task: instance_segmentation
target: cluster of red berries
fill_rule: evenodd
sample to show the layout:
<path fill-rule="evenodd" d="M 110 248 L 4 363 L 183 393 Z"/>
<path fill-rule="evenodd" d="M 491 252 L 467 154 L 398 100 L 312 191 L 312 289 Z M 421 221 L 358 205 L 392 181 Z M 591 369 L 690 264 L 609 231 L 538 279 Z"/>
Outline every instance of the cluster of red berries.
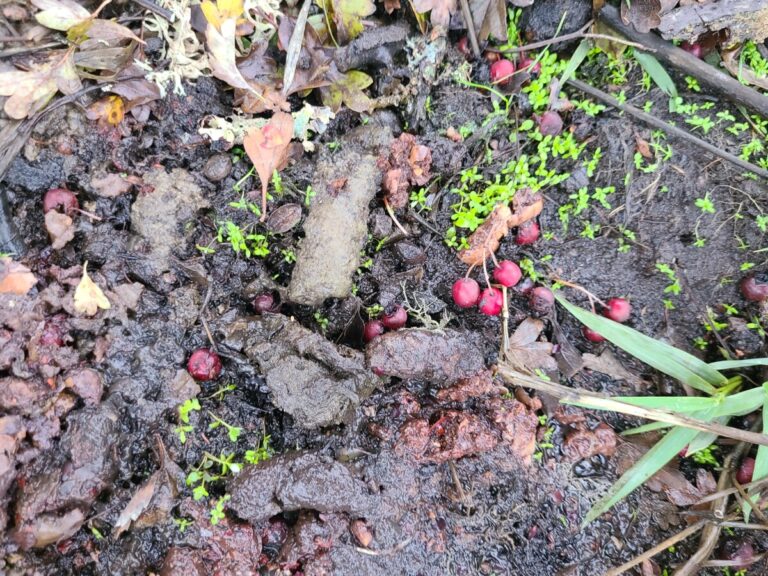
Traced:
<path fill-rule="evenodd" d="M 407 312 L 401 305 L 393 304 L 385 309 L 378 319 L 370 320 L 365 323 L 363 330 L 363 339 L 366 343 L 381 335 L 387 330 L 397 330 L 405 326 L 408 318 Z"/>
<path fill-rule="evenodd" d="M 608 318 L 617 322 L 622 323 L 628 321 L 631 315 L 631 306 L 628 300 L 621 298 L 612 298 L 607 301 L 603 311 L 603 315 Z M 592 342 L 597 343 L 605 341 L 604 337 L 595 331 L 583 325 L 582 330 L 583 337 Z"/>
<path fill-rule="evenodd" d="M 501 290 L 490 285 L 481 291 L 479 283 L 472 278 L 466 277 L 458 280 L 452 285 L 452 295 L 454 302 L 458 307 L 466 309 L 476 306 L 482 314 L 493 316 L 500 314 L 503 308 L 503 294 Z M 498 263 L 492 274 L 495 283 L 508 288 L 516 286 L 522 278 L 522 271 L 516 263 L 508 260 L 503 260 Z M 529 297 L 531 307 L 538 312 L 545 312 L 554 304 L 554 296 L 548 288 L 540 286 L 524 291 Z"/>

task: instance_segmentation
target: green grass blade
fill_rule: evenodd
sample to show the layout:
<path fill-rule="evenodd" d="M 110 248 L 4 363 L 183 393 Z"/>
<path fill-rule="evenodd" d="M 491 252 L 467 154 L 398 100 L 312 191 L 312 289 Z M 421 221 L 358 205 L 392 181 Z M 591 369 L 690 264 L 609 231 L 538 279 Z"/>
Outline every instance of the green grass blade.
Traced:
<path fill-rule="evenodd" d="M 580 42 L 577 48 L 573 53 L 559 81 L 560 87 L 563 87 L 568 80 L 573 76 L 586 57 L 590 49 L 589 40 L 585 39 Z"/>
<path fill-rule="evenodd" d="M 639 50 L 634 52 L 635 58 L 641 66 L 649 75 L 656 85 L 669 97 L 677 97 L 678 93 L 674 82 L 663 66 L 659 63 L 657 59 L 647 53 L 641 52 Z"/>
<path fill-rule="evenodd" d="M 652 422 L 650 423 L 626 430 L 620 433 L 623 436 L 627 436 L 639 434 L 671 427 L 673 425 L 663 422 Z"/>
<path fill-rule="evenodd" d="M 768 358 L 752 358 L 754 359 L 734 360 L 728 360 L 709 363 L 709 367 L 719 370 L 740 369 L 755 366 L 761 366 L 765 365 L 768 366 Z"/>
<path fill-rule="evenodd" d="M 717 405 L 717 400 L 711 397 L 677 396 L 668 397 L 664 396 L 634 397 L 626 397 L 620 396 L 613 399 L 641 407 L 657 409 L 673 412 L 680 412 L 685 413 L 712 408 Z"/>
<path fill-rule="evenodd" d="M 557 301 L 581 322 L 630 354 L 654 368 L 696 389 L 711 395 L 717 393 L 717 387 L 727 384 L 726 377 L 703 361 L 688 353 L 649 337 L 638 331 L 573 305 L 561 296 L 556 295 Z"/>
<path fill-rule="evenodd" d="M 706 448 L 716 441 L 718 437 L 717 433 L 705 432 L 700 432 L 688 445 L 685 456 L 690 456 Z M 723 417 L 714 420 L 715 423 L 726 425 L 729 419 L 728 417 Z"/>
<path fill-rule="evenodd" d="M 761 408 L 765 401 L 767 393 L 765 387 L 758 387 L 729 396 L 719 402 L 712 412 L 712 417 L 729 416 L 743 416 Z"/>
<path fill-rule="evenodd" d="M 695 430 L 679 427 L 673 427 L 664 438 L 659 441 L 632 466 L 588 512 L 583 522 L 582 527 L 590 523 L 636 489 L 662 468 L 700 433 Z"/>
<path fill-rule="evenodd" d="M 762 446 L 758 446 L 752 480 L 753 481 L 759 480 L 768 476 L 768 447 Z M 763 424 L 762 434 L 768 434 L 768 383 L 764 383 L 762 387 L 766 392 L 766 396 L 762 410 Z M 751 507 L 749 503 L 745 502 L 743 507 L 745 522 L 749 522 L 749 518 L 751 511 Z M 760 492 L 761 488 L 754 488 L 749 490 L 749 495 L 753 498 Z"/>

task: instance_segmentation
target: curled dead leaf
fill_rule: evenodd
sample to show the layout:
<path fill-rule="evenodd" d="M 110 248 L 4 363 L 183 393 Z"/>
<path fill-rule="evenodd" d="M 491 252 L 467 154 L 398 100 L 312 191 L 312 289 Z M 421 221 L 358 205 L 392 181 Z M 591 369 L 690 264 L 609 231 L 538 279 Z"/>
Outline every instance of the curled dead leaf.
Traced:
<path fill-rule="evenodd" d="M 74 293 L 74 306 L 76 311 L 87 316 L 94 316 L 98 311 L 98 309 L 109 309 L 111 305 L 99 286 L 92 281 L 87 272 L 87 262 L 84 262 L 82 277 Z"/>
<path fill-rule="evenodd" d="M 23 295 L 27 294 L 32 287 L 38 282 L 34 275 L 28 268 L 19 263 L 14 261 L 9 257 L 2 257 L 0 260 L 0 293 L 8 294 Z"/>
<path fill-rule="evenodd" d="M 507 353 L 508 360 L 512 366 L 521 371 L 532 372 L 537 369 L 541 369 L 547 372 L 553 372 L 557 370 L 557 363 L 552 355 L 554 345 L 550 342 L 541 342 L 537 340 L 544 328 L 544 324 L 541 320 L 529 317 L 522 321 L 509 340 L 509 349 Z"/>
<path fill-rule="evenodd" d="M 460 251 L 459 256 L 460 260 L 470 266 L 481 265 L 487 257 L 498 249 L 501 240 L 509 231 L 509 222 L 513 215 L 509 207 L 505 204 L 498 204 L 486 219 L 468 238 L 469 247 Z"/>
<path fill-rule="evenodd" d="M 537 217 L 541 212 L 543 208 L 543 196 L 537 192 L 534 192 L 528 188 L 516 191 L 512 204 L 512 209 L 513 213 L 508 222 L 510 228 L 519 226 Z"/>
<path fill-rule="evenodd" d="M 648 33 L 650 30 L 659 26 L 661 22 L 660 12 L 662 8 L 660 0 L 621 0 L 621 18 L 625 25 L 631 24 L 639 33 Z"/>

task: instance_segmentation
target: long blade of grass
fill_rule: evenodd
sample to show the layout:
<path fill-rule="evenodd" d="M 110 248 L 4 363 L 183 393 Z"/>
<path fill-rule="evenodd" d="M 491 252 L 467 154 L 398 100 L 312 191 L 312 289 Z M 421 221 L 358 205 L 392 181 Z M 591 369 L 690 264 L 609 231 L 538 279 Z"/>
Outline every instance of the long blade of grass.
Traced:
<path fill-rule="evenodd" d="M 720 401 L 714 409 L 712 413 L 713 417 L 728 416 L 743 416 L 761 408 L 764 404 L 767 392 L 763 387 L 758 387 L 729 396 Z"/>
<path fill-rule="evenodd" d="M 647 53 L 635 51 L 634 56 L 643 69 L 645 70 L 657 86 L 669 97 L 677 97 L 678 93 L 674 82 L 663 66 L 659 62 L 656 58 Z"/>
<path fill-rule="evenodd" d="M 710 397 L 678 396 L 674 396 L 670 397 L 666 396 L 630 397 L 619 396 L 614 398 L 616 400 L 639 406 L 651 408 L 661 409 L 674 412 L 692 412 L 706 409 L 714 407 L 717 403 L 717 399 Z"/>
<path fill-rule="evenodd" d="M 588 512 L 583 522 L 582 527 L 590 523 L 636 489 L 662 468 L 684 448 L 699 433 L 695 430 L 679 427 L 673 427 L 663 439 L 658 442 L 638 460 L 636 464 L 630 468 Z"/>
<path fill-rule="evenodd" d="M 751 358 L 753 359 L 735 360 L 728 360 L 709 363 L 709 367 L 719 370 L 740 369 L 755 366 L 768 366 L 768 358 Z"/>
<path fill-rule="evenodd" d="M 572 77 L 578 68 L 583 62 L 587 55 L 590 49 L 590 44 L 588 40 L 584 38 L 580 43 L 577 48 L 573 53 L 568 63 L 559 80 L 559 86 L 563 87 L 568 80 Z"/>
<path fill-rule="evenodd" d="M 686 458 L 706 448 L 716 441 L 718 437 L 717 434 L 709 432 L 701 432 L 690 442 L 685 453 Z M 718 424 L 727 424 L 729 417 L 723 417 L 715 420 Z"/>
<path fill-rule="evenodd" d="M 573 305 L 561 296 L 556 295 L 557 301 L 581 322 L 633 356 L 662 372 L 694 388 L 711 395 L 717 393 L 717 387 L 727 383 L 726 377 L 695 356 L 647 336 L 638 331 Z"/>

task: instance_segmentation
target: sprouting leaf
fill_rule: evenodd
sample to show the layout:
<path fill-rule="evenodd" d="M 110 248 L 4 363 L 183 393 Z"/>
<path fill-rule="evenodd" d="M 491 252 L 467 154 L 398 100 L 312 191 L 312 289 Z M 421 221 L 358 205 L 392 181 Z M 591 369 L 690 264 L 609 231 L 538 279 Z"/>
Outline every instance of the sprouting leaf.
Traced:
<path fill-rule="evenodd" d="M 677 97 L 678 93 L 674 82 L 667 72 L 657 59 L 650 55 L 639 50 L 634 51 L 634 57 L 651 78 L 658 87 L 669 97 Z"/>
<path fill-rule="evenodd" d="M 726 385 L 727 379 L 722 374 L 695 356 L 645 335 L 638 331 L 573 305 L 557 294 L 557 301 L 581 322 L 633 356 L 662 372 L 698 390 L 715 395 L 718 386 Z"/>
<path fill-rule="evenodd" d="M 96 314 L 99 308 L 106 310 L 110 308 L 111 304 L 102 291 L 92 280 L 87 273 L 87 260 L 83 266 L 83 275 L 75 291 L 74 298 L 74 306 L 76 311 L 87 316 L 92 316 Z"/>
<path fill-rule="evenodd" d="M 324 105 L 328 106 L 335 114 L 341 107 L 343 103 L 350 109 L 358 113 L 369 112 L 373 104 L 369 97 L 362 91 L 373 83 L 373 79 L 362 71 L 351 70 L 345 74 L 341 75 L 334 79 L 330 85 L 325 87 L 320 87 L 321 97 Z"/>
<path fill-rule="evenodd" d="M 73 0 L 32 0 L 32 4 L 42 11 L 35 14 L 35 18 L 39 24 L 52 29 L 62 31 L 66 31 L 77 24 L 89 18 L 91 13 Z"/>
<path fill-rule="evenodd" d="M 283 112 L 276 112 L 265 126 L 253 129 L 244 136 L 243 143 L 246 153 L 253 163 L 261 181 L 262 189 L 262 209 L 261 220 L 266 219 L 266 197 L 269 183 L 274 172 L 281 169 L 287 160 L 287 154 L 293 134 L 293 119 L 291 115 Z"/>
<path fill-rule="evenodd" d="M 0 73 L 0 95 L 9 97 L 4 106 L 5 112 L 14 119 L 22 119 L 41 110 L 56 93 L 60 91 L 65 94 L 71 94 L 79 90 L 82 86 L 73 62 L 71 49 L 64 52 L 56 52 L 46 61 L 27 71 L 16 70 Z"/>
<path fill-rule="evenodd" d="M 457 0 L 414 0 L 412 5 L 416 12 L 421 13 L 431 12 L 430 17 L 432 24 L 436 26 L 441 26 L 447 29 L 451 15 L 457 10 Z"/>
<path fill-rule="evenodd" d="M 2 257 L 0 260 L 0 293 L 6 294 L 25 295 L 37 282 L 37 280 L 32 272 L 27 268 L 21 264 L 14 261 L 9 257 Z"/>

